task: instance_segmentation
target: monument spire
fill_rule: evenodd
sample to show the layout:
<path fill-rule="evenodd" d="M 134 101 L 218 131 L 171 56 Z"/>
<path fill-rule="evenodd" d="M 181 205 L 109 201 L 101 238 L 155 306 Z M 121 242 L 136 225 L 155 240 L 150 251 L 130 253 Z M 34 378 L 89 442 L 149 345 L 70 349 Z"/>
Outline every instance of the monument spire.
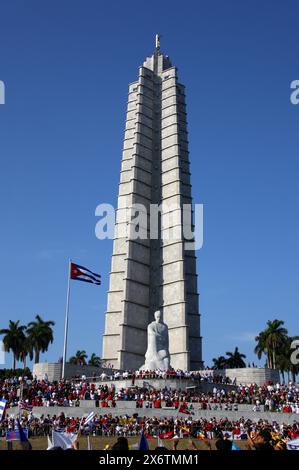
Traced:
<path fill-rule="evenodd" d="M 156 52 L 159 51 L 160 51 L 160 35 L 157 33 L 155 36 L 155 42 Z"/>
<path fill-rule="evenodd" d="M 188 204 L 192 215 L 192 193 L 190 174 L 185 88 L 178 80 L 176 67 L 172 66 L 170 58 L 160 52 L 160 34 L 155 34 L 155 52 L 139 67 L 137 79 L 129 85 L 128 101 L 122 159 L 115 230 L 103 343 L 103 360 L 113 365 L 115 369 L 136 370 L 145 363 L 148 343 L 148 325 L 153 323 L 155 312 L 159 311 L 169 331 L 169 352 L 173 369 L 200 370 L 202 365 L 199 304 L 195 252 L 186 246 L 183 228 L 182 208 Z M 130 237 L 127 230 L 134 227 L 131 208 L 141 207 L 146 221 L 139 224 L 142 229 L 139 237 Z M 154 221 L 149 214 L 152 206 L 161 209 Z M 157 230 L 157 236 L 150 237 L 151 230 Z M 157 351 L 165 349 L 162 343 Z M 178 234 L 169 237 L 167 233 Z"/>

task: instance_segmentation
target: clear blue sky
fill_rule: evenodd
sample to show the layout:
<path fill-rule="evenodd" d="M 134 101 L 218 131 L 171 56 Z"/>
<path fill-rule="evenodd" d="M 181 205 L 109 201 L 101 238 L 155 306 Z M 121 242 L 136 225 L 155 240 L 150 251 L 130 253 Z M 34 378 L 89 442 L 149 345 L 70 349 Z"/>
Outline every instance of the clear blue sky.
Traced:
<path fill-rule="evenodd" d="M 109 2 L 68 0 L 5 0 L 0 4 L 0 79 L 6 84 L 6 104 L 0 107 L 0 180 L 1 248 L 0 313 L 1 327 L 6 327 L 9 319 L 29 322 L 37 312 L 44 318 L 55 320 L 55 342 L 41 359 L 51 361 L 62 355 L 67 263 L 68 257 L 102 274 L 103 283 L 100 287 L 77 282 L 72 282 L 69 340 L 69 355 L 80 349 L 100 354 L 112 245 L 110 241 L 98 241 L 95 236 L 95 207 L 102 202 L 116 204 L 128 84 L 136 79 L 138 67 L 153 50 L 155 32 L 161 33 L 162 49 L 179 69 L 180 80 L 186 85 L 193 192 L 194 200 L 205 204 L 204 248 L 198 252 L 199 285 L 201 296 L 202 326 L 204 359 L 208 365 L 212 358 L 238 346 L 251 360 L 255 360 L 253 338 L 269 319 L 284 319 L 291 334 L 298 334 L 299 278 L 299 173 L 298 150 L 299 107 L 290 104 L 290 82 L 299 78 L 298 43 L 298 2 L 220 0 L 190 1 L 113 1 Z"/>

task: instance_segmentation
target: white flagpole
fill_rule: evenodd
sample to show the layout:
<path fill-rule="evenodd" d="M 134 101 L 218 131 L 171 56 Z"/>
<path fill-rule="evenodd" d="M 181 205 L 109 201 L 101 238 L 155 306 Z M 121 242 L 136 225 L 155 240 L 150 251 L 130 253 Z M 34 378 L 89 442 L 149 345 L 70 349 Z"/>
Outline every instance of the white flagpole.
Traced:
<path fill-rule="evenodd" d="M 69 308 L 70 292 L 70 288 L 71 268 L 71 260 L 69 259 L 68 275 L 67 292 L 66 306 L 65 319 L 64 341 L 63 357 L 62 370 L 62 379 L 66 378 L 65 377 L 65 366 L 66 362 L 67 346 L 68 323 Z"/>
<path fill-rule="evenodd" d="M 90 441 L 90 437 L 88 433 L 87 438 L 87 450 L 92 450 L 91 447 Z"/>

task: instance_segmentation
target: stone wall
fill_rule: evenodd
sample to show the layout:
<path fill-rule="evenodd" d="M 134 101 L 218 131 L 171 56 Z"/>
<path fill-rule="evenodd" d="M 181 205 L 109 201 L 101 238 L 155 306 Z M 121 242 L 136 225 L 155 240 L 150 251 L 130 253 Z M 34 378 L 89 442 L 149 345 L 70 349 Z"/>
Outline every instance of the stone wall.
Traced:
<path fill-rule="evenodd" d="M 49 381 L 55 381 L 60 380 L 62 371 L 62 364 L 60 363 L 38 363 L 33 365 L 33 377 L 37 377 L 38 381 L 44 379 L 45 375 L 47 375 Z"/>
<path fill-rule="evenodd" d="M 263 385 L 270 381 L 274 383 L 280 383 L 280 376 L 278 370 L 262 368 L 242 368 L 238 369 L 228 369 L 213 371 L 215 370 L 207 370 L 195 371 L 202 375 L 211 374 L 215 374 L 230 378 L 232 380 L 236 379 L 236 385 L 256 383 L 258 385 Z M 181 379 L 177 378 L 168 380 L 160 379 L 151 379 L 135 380 L 135 385 L 139 387 L 150 386 L 161 389 L 165 387 L 175 389 L 184 389 L 188 387 L 198 386 L 199 382 L 191 379 Z M 109 376 L 113 374 L 114 370 L 110 369 L 106 369 L 89 366 L 79 366 L 72 364 L 66 364 L 65 374 L 66 378 L 79 377 L 86 374 L 86 377 L 92 377 L 95 373 L 98 378 L 104 372 Z M 37 376 L 38 379 L 43 379 L 46 373 L 48 376 L 48 380 L 51 381 L 59 380 L 61 377 L 62 363 L 38 363 L 33 366 L 33 376 Z M 132 385 L 131 380 L 120 380 L 114 382 L 117 388 L 126 388 Z M 204 382 L 200 382 L 201 387 L 204 386 L 204 390 L 209 391 L 213 389 L 215 385 Z M 216 384 L 217 387 L 225 388 L 224 384 Z"/>
<path fill-rule="evenodd" d="M 115 408 L 106 408 L 96 407 L 96 402 L 87 400 L 80 402 L 80 407 L 33 407 L 33 414 L 38 417 L 42 415 L 59 415 L 62 411 L 66 416 L 77 417 L 81 417 L 87 415 L 90 411 L 94 411 L 97 415 L 103 415 L 108 413 L 114 416 L 120 416 L 126 414 L 130 416 L 136 413 L 140 416 L 157 417 L 177 417 L 186 418 L 187 415 L 180 413 L 176 410 L 170 409 L 156 409 L 136 408 L 136 402 L 132 401 L 118 401 Z M 295 421 L 299 422 L 299 415 L 292 413 L 259 412 L 252 412 L 252 405 L 239 405 L 238 411 L 203 410 L 199 410 L 198 405 L 194 404 L 194 414 L 191 419 L 205 418 L 211 420 L 214 416 L 217 420 L 225 418 L 232 420 L 237 420 L 242 417 L 256 421 L 260 419 L 268 420 L 270 424 L 274 421 L 281 423 L 291 424 Z M 16 407 L 7 410 L 8 415 L 16 415 L 19 409 Z"/>
<path fill-rule="evenodd" d="M 44 379 L 46 373 L 49 381 L 55 381 L 60 380 L 62 372 L 62 363 L 39 363 L 33 365 L 33 377 L 37 377 L 38 381 Z M 75 377 L 81 377 L 83 374 L 87 377 L 92 377 L 95 373 L 98 377 L 103 371 L 107 374 L 112 374 L 111 369 L 105 369 L 86 365 L 82 366 L 67 363 L 65 369 L 65 377 L 68 379 Z"/>
<path fill-rule="evenodd" d="M 235 386 L 222 384 L 216 384 L 204 382 L 200 382 L 199 380 L 183 379 L 176 378 L 178 379 L 143 379 L 145 380 L 136 379 L 133 386 L 140 388 L 147 388 L 151 387 L 159 390 L 165 388 L 173 390 L 185 390 L 188 388 L 197 388 L 204 393 L 212 392 L 215 386 L 219 390 L 223 389 L 227 391 L 237 388 Z M 120 389 L 124 389 L 132 387 L 132 379 L 124 380 L 120 379 L 122 380 L 108 381 L 104 380 L 96 383 L 109 385 L 113 384 L 117 392 Z"/>
<path fill-rule="evenodd" d="M 268 382 L 280 383 L 280 375 L 278 370 L 269 369 L 265 368 L 240 368 L 236 369 L 231 369 L 215 370 L 207 371 L 209 370 L 196 371 L 203 375 L 210 373 L 228 377 L 232 380 L 236 379 L 236 384 L 250 384 L 254 383 L 258 385 L 263 385 Z"/>

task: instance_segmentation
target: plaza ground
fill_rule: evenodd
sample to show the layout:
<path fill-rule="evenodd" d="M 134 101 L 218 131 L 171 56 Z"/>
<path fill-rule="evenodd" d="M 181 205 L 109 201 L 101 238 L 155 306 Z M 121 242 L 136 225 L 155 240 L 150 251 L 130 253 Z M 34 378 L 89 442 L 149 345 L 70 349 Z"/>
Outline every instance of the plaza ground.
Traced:
<path fill-rule="evenodd" d="M 91 436 L 90 440 L 93 450 L 103 450 L 107 444 L 112 445 L 116 442 L 117 438 L 115 437 L 95 437 Z M 47 447 L 47 437 L 31 437 L 30 440 L 33 450 L 45 450 Z M 198 450 L 210 450 L 207 442 L 211 443 L 212 450 L 215 450 L 215 440 L 205 441 L 194 439 L 195 444 Z M 178 446 L 178 450 L 184 450 L 189 448 L 189 439 L 181 439 Z M 79 446 L 81 450 L 87 450 L 87 438 L 84 436 L 79 436 Z M 236 441 L 236 444 L 243 450 L 247 450 L 247 441 Z M 151 451 L 157 447 L 157 439 L 148 440 Z M 0 450 L 7 450 L 7 444 L 3 436 L 0 441 Z M 171 450 L 173 445 L 173 440 L 164 440 L 163 442 L 165 447 Z M 130 446 L 139 442 L 139 438 L 133 437 L 128 439 Z M 13 442 L 13 450 L 21 450 L 20 442 Z"/>

